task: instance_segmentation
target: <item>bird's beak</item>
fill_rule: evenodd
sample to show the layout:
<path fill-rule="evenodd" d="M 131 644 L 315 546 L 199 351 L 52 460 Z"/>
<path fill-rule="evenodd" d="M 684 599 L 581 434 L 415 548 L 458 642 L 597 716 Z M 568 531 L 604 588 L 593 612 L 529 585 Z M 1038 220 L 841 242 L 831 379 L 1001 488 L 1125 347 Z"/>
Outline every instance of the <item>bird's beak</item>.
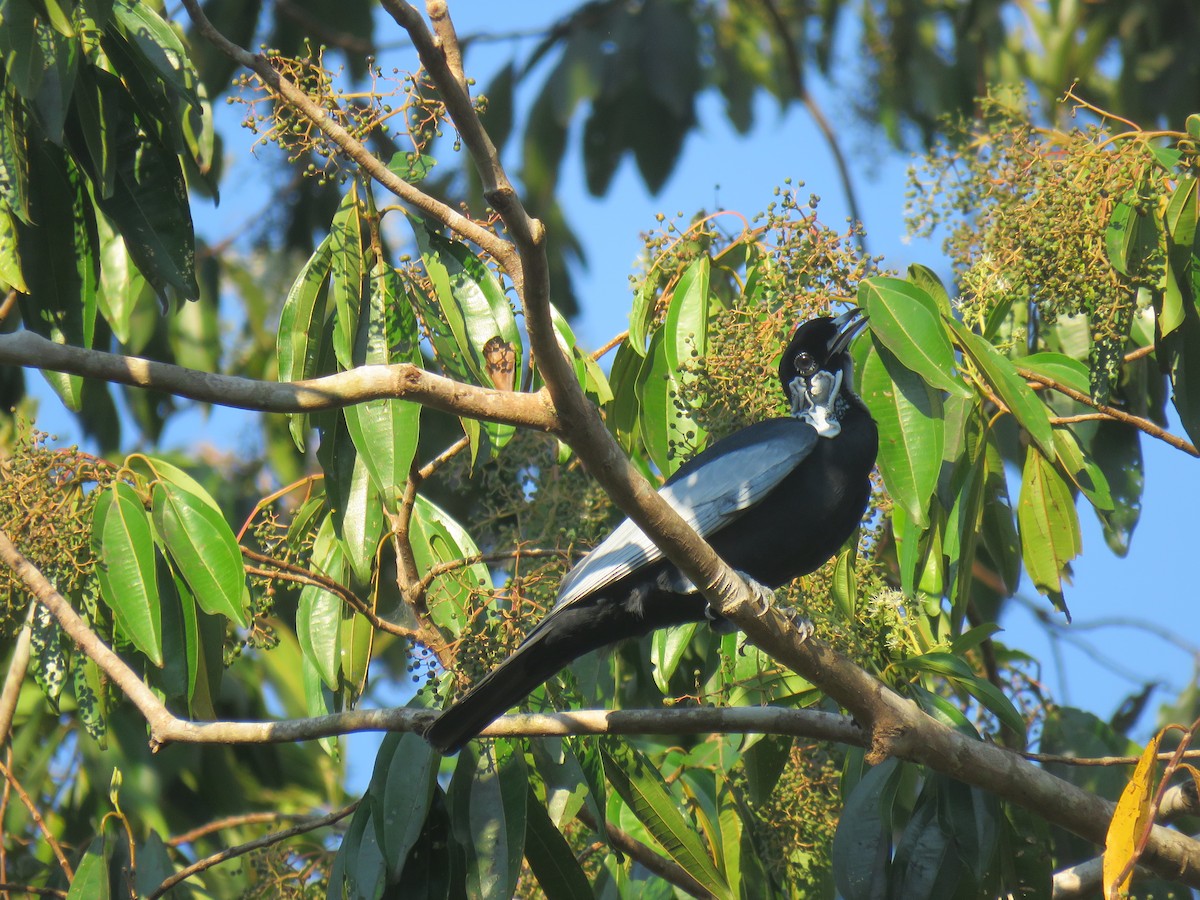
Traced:
<path fill-rule="evenodd" d="M 868 320 L 868 315 L 859 308 L 855 307 L 833 319 L 833 323 L 839 331 L 829 347 L 829 357 L 834 356 L 846 350 L 855 337 L 865 328 Z"/>

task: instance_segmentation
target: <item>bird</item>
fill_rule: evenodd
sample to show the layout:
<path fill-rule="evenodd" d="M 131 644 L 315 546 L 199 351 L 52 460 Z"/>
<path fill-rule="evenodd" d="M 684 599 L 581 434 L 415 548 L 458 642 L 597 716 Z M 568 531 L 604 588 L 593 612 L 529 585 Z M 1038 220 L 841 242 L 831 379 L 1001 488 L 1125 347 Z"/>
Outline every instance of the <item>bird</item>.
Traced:
<path fill-rule="evenodd" d="M 774 589 L 818 568 L 839 551 L 860 524 L 870 498 L 870 477 L 878 450 L 878 428 L 854 387 L 850 343 L 866 325 L 866 314 L 854 307 L 842 315 L 814 317 L 797 326 L 780 359 L 778 374 L 791 414 L 750 424 L 713 444 L 682 465 L 660 488 L 659 493 L 748 583 L 763 604 L 771 603 Z M 719 631 L 732 631 L 732 624 L 711 609 L 700 591 L 631 520 L 626 519 L 571 569 L 560 584 L 556 602 L 511 655 L 438 716 L 424 732 L 425 739 L 443 755 L 455 754 L 493 721 L 574 660 L 591 651 L 665 627 L 706 621 Z"/>

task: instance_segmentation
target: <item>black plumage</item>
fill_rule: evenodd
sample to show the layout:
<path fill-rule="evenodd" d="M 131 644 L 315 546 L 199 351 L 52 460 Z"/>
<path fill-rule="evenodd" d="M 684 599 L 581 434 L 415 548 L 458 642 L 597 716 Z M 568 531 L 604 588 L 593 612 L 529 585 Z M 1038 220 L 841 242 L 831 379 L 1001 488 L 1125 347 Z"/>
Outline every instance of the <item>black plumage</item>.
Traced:
<path fill-rule="evenodd" d="M 812 318 L 798 327 L 781 358 L 778 374 L 793 415 L 753 424 L 721 440 L 682 466 L 659 492 L 706 539 L 729 565 L 766 588 L 774 589 L 819 567 L 836 553 L 861 521 L 870 493 L 869 476 L 877 455 L 878 435 L 874 421 L 853 389 L 849 343 L 866 322 L 857 309 L 837 318 Z M 726 623 L 710 611 L 703 596 L 637 527 L 627 519 L 565 576 L 556 604 L 512 655 L 435 720 L 424 736 L 442 753 L 453 753 L 538 686 L 575 659 L 592 650 L 663 627 L 708 619 L 715 627 Z"/>

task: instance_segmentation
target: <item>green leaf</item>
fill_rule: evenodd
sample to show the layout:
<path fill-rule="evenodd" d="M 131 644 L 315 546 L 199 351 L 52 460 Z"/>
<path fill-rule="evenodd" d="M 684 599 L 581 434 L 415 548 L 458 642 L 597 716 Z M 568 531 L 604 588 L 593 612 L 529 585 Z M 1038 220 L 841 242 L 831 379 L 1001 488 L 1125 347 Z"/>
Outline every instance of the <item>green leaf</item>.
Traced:
<path fill-rule="evenodd" d="M 1110 511 L 1114 509 L 1114 505 L 1107 479 L 1098 464 L 1084 452 L 1075 436 L 1068 427 L 1054 429 L 1054 436 L 1059 464 L 1079 490 L 1083 493 L 1097 510 Z"/>
<path fill-rule="evenodd" d="M 660 691 L 665 695 L 670 693 L 669 682 L 692 641 L 699 623 L 694 622 L 680 626 L 657 630 L 652 634 L 651 651 L 651 662 L 653 666 L 653 678 Z"/>
<path fill-rule="evenodd" d="M 1178 328 L 1163 341 L 1169 362 L 1173 404 L 1184 429 L 1194 443 L 1200 443 L 1200 315 L 1196 314 L 1195 308 L 1190 308 L 1183 318 Z"/>
<path fill-rule="evenodd" d="M 439 563 L 461 560 L 479 554 L 479 549 L 469 534 L 447 513 L 422 495 L 418 495 L 414 505 L 410 537 L 417 569 L 423 573 Z M 435 579 L 429 587 L 427 598 L 430 613 L 436 624 L 459 635 L 473 612 L 472 596 L 482 591 L 487 593 L 492 585 L 491 575 L 483 563 L 475 563 L 449 572 Z"/>
<path fill-rule="evenodd" d="M 639 428 L 648 454 L 661 473 L 668 477 L 704 446 L 707 440 L 707 432 L 685 408 L 681 395 L 681 386 L 669 359 L 667 348 L 667 333 L 664 327 L 655 332 L 638 376 Z"/>
<path fill-rule="evenodd" d="M 411 223 L 434 289 L 432 299 L 418 289 L 412 290 L 413 298 L 428 332 L 439 364 L 450 377 L 486 386 L 501 387 L 510 375 L 518 378 L 522 372 L 522 343 L 508 299 L 494 274 L 462 243 L 449 240 L 413 218 Z M 516 432 L 513 426 L 485 422 L 470 424 L 464 420 L 464 428 L 472 439 L 472 460 L 480 450 L 480 430 L 487 436 L 489 452 L 499 452 Z M 503 369 L 496 367 L 489 354 L 506 361 Z"/>
<path fill-rule="evenodd" d="M 862 280 L 858 294 L 859 305 L 870 317 L 870 328 L 878 343 L 889 349 L 901 364 L 920 376 L 931 386 L 962 397 L 970 396 L 969 390 L 955 374 L 955 359 L 943 319 L 936 303 L 923 289 L 909 282 L 889 277 L 880 276 Z"/>
<path fill-rule="evenodd" d="M 1131 426 L 1114 422 L 1099 422 L 1090 444 L 1092 455 L 1108 483 L 1114 507 L 1111 512 L 1096 510 L 1104 529 L 1106 541 L 1113 552 L 1122 558 L 1128 551 L 1132 534 L 1139 520 L 1144 479 L 1144 471 L 1139 432 Z"/>
<path fill-rule="evenodd" d="M 372 481 L 366 464 L 360 454 L 356 454 L 350 482 L 344 498 L 344 504 L 333 510 L 332 521 L 344 553 L 356 580 L 364 585 L 372 583 L 372 573 L 376 557 L 384 532 L 384 505 L 378 490 Z"/>
<path fill-rule="evenodd" d="M 1051 352 L 1041 352 L 1022 357 L 1015 361 L 1018 368 L 1031 371 L 1085 394 L 1090 394 L 1090 373 L 1086 364 L 1063 353 Z"/>
<path fill-rule="evenodd" d="M 223 615 L 244 628 L 249 626 L 248 594 L 240 550 L 235 537 L 225 518 L 204 499 L 167 481 L 159 481 L 153 486 L 152 499 L 154 523 L 170 558 L 183 577 L 202 609 L 209 613 Z"/>
<path fill-rule="evenodd" d="M 98 240 L 93 208 L 87 196 L 81 175 L 71 161 L 49 143 L 39 143 L 30 151 L 30 216 L 35 225 L 16 223 L 18 250 L 23 274 L 31 293 L 18 297 L 25 327 L 57 343 L 90 348 L 93 339 L 99 269 Z M 82 407 L 82 377 L 46 371 L 43 375 L 70 409 L 77 411 Z"/>
<path fill-rule="evenodd" d="M 414 151 L 397 151 L 388 162 L 387 167 L 391 172 L 410 184 L 416 184 L 422 181 L 430 172 L 437 163 L 436 159 L 428 155 Z"/>
<path fill-rule="evenodd" d="M 555 827 L 545 809 L 531 790 L 526 803 L 527 816 L 524 848 L 525 856 L 543 894 L 549 900 L 576 900 L 592 896 L 592 889 L 570 845 L 559 830 Z"/>
<path fill-rule="evenodd" d="M 353 351 L 363 293 L 363 253 L 361 239 L 361 224 L 356 182 L 354 182 L 343 198 L 332 222 L 329 236 L 331 260 L 331 271 L 329 292 L 335 313 L 333 336 L 333 347 L 340 368 L 348 370 L 354 366 Z"/>
<path fill-rule="evenodd" d="M 929 501 L 936 487 L 944 450 L 943 405 L 941 395 L 917 374 L 906 368 L 883 346 L 876 346 L 866 357 L 860 381 L 862 397 L 879 426 L 880 440 L 878 461 L 885 485 L 896 503 L 903 507 L 912 521 L 923 529 L 929 525 Z"/>
<path fill-rule="evenodd" d="M 933 270 L 923 265 L 916 263 L 911 263 L 907 271 L 907 280 L 918 287 L 933 299 L 939 311 L 943 317 L 951 317 L 953 313 L 950 296 L 941 280 Z"/>
<path fill-rule="evenodd" d="M 1194 176 L 1186 175 L 1180 178 L 1170 197 L 1165 213 L 1165 222 L 1168 233 L 1176 247 L 1191 248 L 1195 237 L 1197 222 L 1200 217 L 1200 183 Z"/>
<path fill-rule="evenodd" d="M 1110 264 L 1119 274 L 1129 277 L 1137 277 L 1157 247 L 1160 223 L 1157 218 L 1124 202 L 1118 202 L 1114 208 L 1105 235 L 1105 247 Z"/>
<path fill-rule="evenodd" d="M 100 289 L 97 294 L 98 308 L 117 340 L 128 349 L 133 345 L 133 319 L 146 286 L 146 281 L 129 254 L 124 240 L 102 214 L 97 220 L 100 242 L 101 273 L 100 278 Z"/>
<path fill-rule="evenodd" d="M 332 236 L 326 236 L 307 261 L 289 290 L 281 310 L 277 334 L 278 378 L 285 382 L 307 379 L 317 374 L 322 350 L 328 293 L 324 289 L 332 264 Z M 307 415 L 297 413 L 289 415 L 289 428 L 297 449 L 304 453 Z"/>
<path fill-rule="evenodd" d="M 340 684 L 341 664 L 341 644 L 342 602 L 340 597 L 316 585 L 304 585 L 300 593 L 296 616 L 296 630 L 298 639 L 305 656 L 312 664 L 329 690 L 337 690 Z"/>
<path fill-rule="evenodd" d="M 845 805 L 839 818 L 833 841 L 832 852 L 833 876 L 839 894 L 847 900 L 879 900 L 881 886 L 889 883 L 892 849 L 892 809 L 903 768 L 896 758 L 890 758 L 870 769 L 847 793 Z"/>
<path fill-rule="evenodd" d="M 1017 372 L 1012 362 L 988 342 L 955 320 L 947 320 L 964 352 L 972 361 L 992 388 L 1012 413 L 1018 422 L 1031 436 L 1045 455 L 1053 460 L 1055 452 L 1052 429 L 1047 408 Z"/>
<path fill-rule="evenodd" d="M 498 739 L 476 756 L 475 744 L 460 754 L 449 791 L 452 829 L 456 840 L 464 848 L 467 858 L 467 891 L 471 897 L 506 899 L 513 896 L 521 867 L 527 818 L 526 802 L 529 790 L 529 776 L 519 743 L 506 739 Z"/>
<path fill-rule="evenodd" d="M 421 408 L 419 404 L 406 400 L 383 398 L 356 404 L 345 409 L 346 423 L 352 440 L 378 491 L 390 508 L 395 508 L 409 475 L 417 445 Z M 421 366 L 421 356 L 416 319 L 409 306 L 399 276 L 389 264 L 379 263 L 371 271 L 367 301 L 360 313 L 359 332 L 354 346 L 354 365 L 388 365 L 404 363 Z"/>
<path fill-rule="evenodd" d="M 33 3 L 22 0 L 10 0 L 3 7 L 3 26 L 0 30 L 0 55 L 3 59 L 6 80 L 11 83 L 24 100 L 32 103 L 36 98 L 47 66 L 46 57 L 46 46 L 51 39 L 49 25 L 37 14 Z M 5 103 L 11 102 L 6 98 Z"/>
<path fill-rule="evenodd" d="M 1055 598 L 1056 605 L 1061 604 L 1062 570 L 1081 550 L 1079 525 L 1070 491 L 1053 465 L 1032 446 L 1027 452 L 1018 507 L 1018 519 L 1023 557 L 1030 576 L 1038 590 Z"/>
<path fill-rule="evenodd" d="M 496 376 L 484 353 L 485 346 L 496 336 L 508 346 L 514 355 L 514 372 L 522 372 L 522 343 L 509 300 L 493 272 L 461 242 L 449 240 L 428 228 L 420 220 L 412 220 L 413 227 L 427 271 L 433 283 L 441 320 L 449 327 L 459 357 L 466 365 L 479 385 L 494 386 Z M 446 364 L 439 352 L 439 361 Z"/>
<path fill-rule="evenodd" d="M 671 295 L 663 327 L 666 331 L 664 345 L 667 361 L 673 372 L 682 374 L 684 367 L 706 357 L 708 348 L 708 325 L 710 306 L 710 283 L 711 259 L 705 254 L 692 262 L 680 277 Z"/>
<path fill-rule="evenodd" d="M 137 128 L 130 110 L 124 108 L 120 116 L 115 116 L 113 157 L 117 162 L 111 197 L 96 195 L 96 203 L 120 231 L 130 255 L 154 290 L 164 308 L 169 308 L 173 300 L 195 300 L 200 295 L 195 272 L 195 239 L 185 180 L 177 155 Z"/>
<path fill-rule="evenodd" d="M 389 880 L 394 883 L 399 877 L 410 851 L 418 841 L 424 828 L 437 785 L 439 759 L 428 744 L 416 733 L 390 734 L 384 741 L 394 746 L 394 751 L 386 756 L 382 748 L 377 759 L 371 794 L 376 805 L 374 820 L 377 841 L 389 868 Z M 379 763 L 386 759 L 386 768 L 381 769 Z"/>
<path fill-rule="evenodd" d="M 146 510 L 134 488 L 125 482 L 117 481 L 98 499 L 93 515 L 93 537 L 99 539 L 100 552 L 97 573 L 103 599 L 113 611 L 121 632 L 158 667 L 163 665 L 163 642 L 160 601 L 157 583 L 154 541 Z"/>
<path fill-rule="evenodd" d="M 601 753 L 608 782 L 627 804 L 637 818 L 671 858 L 708 890 L 718 897 L 727 898 L 733 896 L 728 885 L 697 834 L 695 824 L 685 817 L 658 770 L 643 754 L 628 744 L 614 740 L 602 739 Z"/>
<path fill-rule="evenodd" d="M 157 76 L 181 101 L 199 106 L 199 98 L 196 91 L 198 78 L 183 43 L 170 24 L 158 15 L 151 5 L 133 0 L 116 0 L 113 9 L 115 23 L 132 48 L 139 52 L 141 62 L 152 70 Z"/>
<path fill-rule="evenodd" d="M 618 348 L 610 370 L 609 381 L 612 391 L 612 400 L 606 407 L 606 424 L 626 454 L 632 454 L 639 435 L 640 405 L 641 386 L 639 381 L 645 349 L 639 352 L 631 338 L 623 342 Z"/>
<path fill-rule="evenodd" d="M 77 866 L 67 894 L 67 900 L 108 900 L 111 896 L 108 861 L 109 852 L 105 839 L 102 835 L 94 838 Z M 19 3 L 10 3 L 9 6 L 23 5 Z"/>

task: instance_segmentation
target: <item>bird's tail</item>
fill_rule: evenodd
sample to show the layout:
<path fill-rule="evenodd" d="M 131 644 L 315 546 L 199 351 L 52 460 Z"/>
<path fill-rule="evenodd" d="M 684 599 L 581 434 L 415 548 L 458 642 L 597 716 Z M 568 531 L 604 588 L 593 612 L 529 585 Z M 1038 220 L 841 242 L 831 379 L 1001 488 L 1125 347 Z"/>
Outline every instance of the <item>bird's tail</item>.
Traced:
<path fill-rule="evenodd" d="M 441 714 L 425 732 L 424 737 L 436 749 L 444 755 L 455 754 L 494 720 L 567 665 L 577 653 L 563 653 L 561 648 L 554 647 L 553 633 L 547 628 L 534 631 L 513 654 L 476 684 L 452 706 Z"/>

